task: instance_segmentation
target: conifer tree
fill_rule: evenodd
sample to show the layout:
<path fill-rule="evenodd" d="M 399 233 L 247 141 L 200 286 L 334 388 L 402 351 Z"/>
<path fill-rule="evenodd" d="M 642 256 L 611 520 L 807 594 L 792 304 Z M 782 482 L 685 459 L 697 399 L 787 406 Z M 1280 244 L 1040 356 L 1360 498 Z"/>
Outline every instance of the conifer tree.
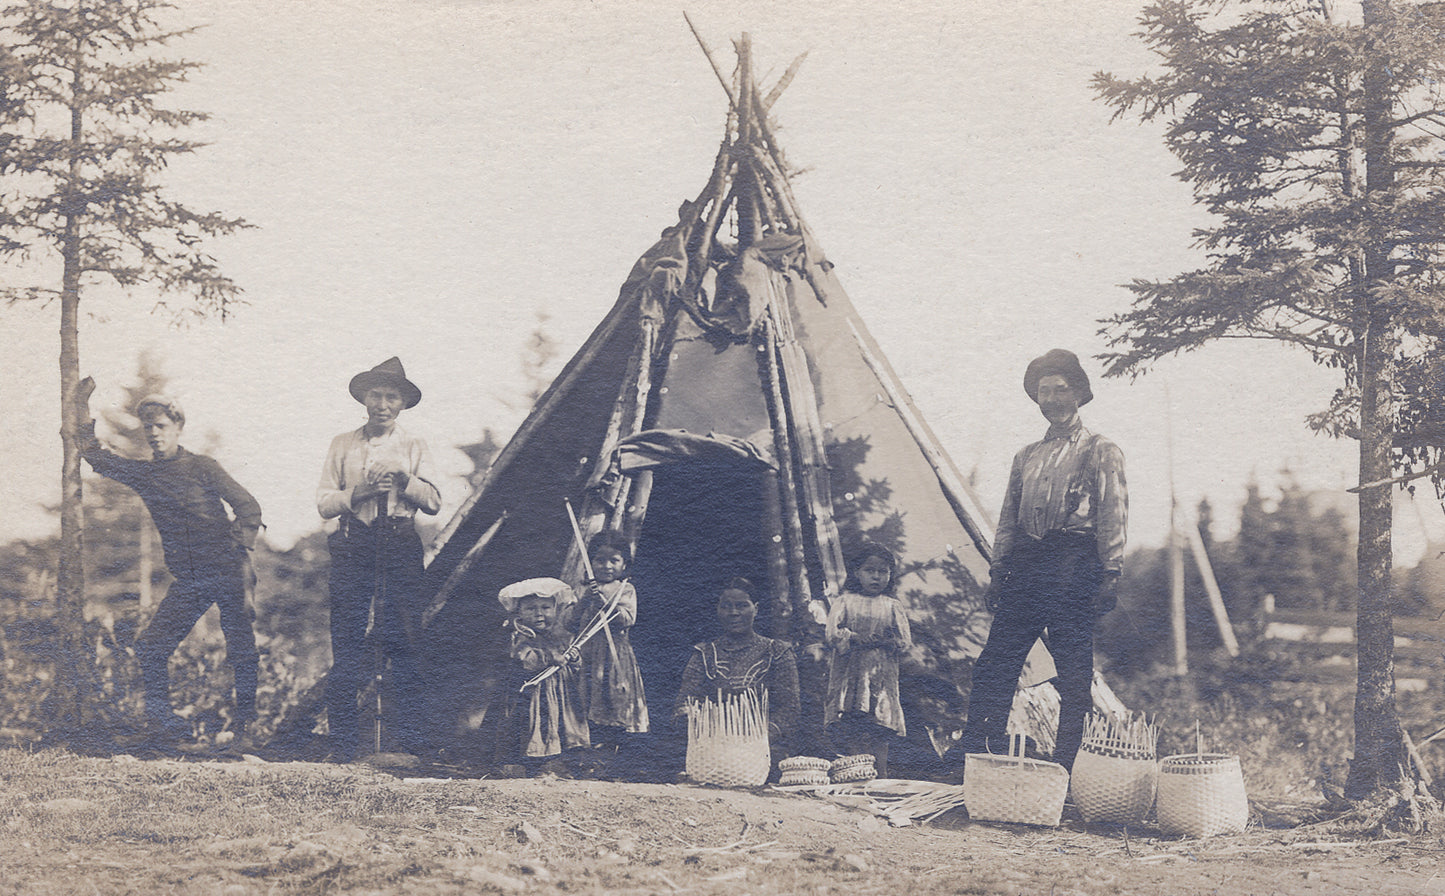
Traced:
<path fill-rule="evenodd" d="M 81 298 L 97 287 L 113 286 L 132 294 L 143 292 L 147 305 L 188 313 L 227 315 L 240 293 L 202 246 L 206 239 L 234 231 L 245 222 L 213 212 L 199 212 L 171 199 L 159 181 L 169 162 L 201 147 L 183 136 L 187 128 L 207 118 L 203 112 L 172 109 L 162 104 L 168 91 L 187 79 L 199 64 L 168 58 L 168 48 L 191 30 L 171 26 L 174 8 L 161 0 L 30 0 L 0 9 L 0 209 L 0 257 L 13 263 L 0 292 L 0 300 L 54 302 L 59 310 L 62 461 L 61 480 L 61 542 L 57 581 L 57 614 L 60 621 L 56 660 L 57 730 L 78 731 L 88 723 L 91 662 L 81 629 L 84 598 L 82 492 L 76 429 L 83 423 L 76 395 L 80 385 L 79 330 Z M 169 307 L 170 297 L 184 297 L 184 304 Z"/>
<path fill-rule="evenodd" d="M 1419 386 L 1435 368 L 1445 324 L 1445 137 L 1445 28 L 1440 5 L 1362 0 L 1356 22 L 1336 14 L 1329 0 L 1159 0 L 1143 10 L 1141 36 L 1160 59 L 1160 72 L 1129 80 L 1100 72 L 1094 88 L 1119 116 L 1164 122 L 1166 143 L 1183 164 L 1179 174 L 1214 220 L 1196 233 L 1207 266 L 1164 281 L 1134 281 L 1132 309 L 1104 322 L 1111 344 L 1108 373 L 1136 375 L 1160 358 L 1227 338 L 1277 341 L 1306 351 L 1318 363 L 1339 371 L 1342 379 L 1328 408 L 1312 420 L 1323 431 L 1359 439 L 1358 674 L 1354 720 L 1355 750 L 1346 791 L 1355 798 L 1397 781 L 1408 763 L 1395 704 L 1391 607 L 1391 479 L 1396 469 L 1439 472 L 1440 441 L 1411 441 L 1414 421 L 1438 418 L 1439 390 Z"/>

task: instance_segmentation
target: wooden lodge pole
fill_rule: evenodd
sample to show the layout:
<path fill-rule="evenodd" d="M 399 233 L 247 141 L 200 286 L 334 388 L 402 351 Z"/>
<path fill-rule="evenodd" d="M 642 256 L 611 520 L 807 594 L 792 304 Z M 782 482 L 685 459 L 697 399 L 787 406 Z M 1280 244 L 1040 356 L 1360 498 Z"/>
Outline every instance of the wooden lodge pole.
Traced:
<path fill-rule="evenodd" d="M 1197 525 L 1191 522 L 1184 527 L 1185 535 L 1199 571 L 1223 645 L 1231 657 L 1238 657 L 1240 650 L 1238 642 L 1222 598 L 1222 593 L 1215 576 Z"/>
<path fill-rule="evenodd" d="M 775 609 L 772 620 L 772 636 L 791 640 L 796 635 L 792 630 L 793 615 L 791 604 L 784 598 L 789 592 L 789 569 L 781 497 L 781 485 L 776 471 L 767 470 L 761 478 L 761 488 L 765 529 L 765 548 L 768 560 L 769 585 L 774 598 L 773 605 Z"/>
<path fill-rule="evenodd" d="M 759 346 L 764 357 L 762 365 L 766 380 L 782 501 L 783 519 L 786 528 L 791 590 L 791 609 L 806 616 L 811 593 L 808 581 L 801 519 L 793 470 L 793 457 L 786 406 L 783 399 L 778 361 L 775 349 L 775 329 L 770 319 L 766 319 L 759 331 Z"/>
<path fill-rule="evenodd" d="M 801 484 L 811 522 L 824 584 L 824 595 L 829 598 L 842 592 L 846 571 L 840 538 L 832 510 L 832 495 L 823 425 L 819 415 L 818 401 L 809 372 L 806 354 L 797 340 L 786 290 L 779 290 L 777 282 L 783 275 L 775 273 L 769 277 L 769 314 L 776 331 L 776 343 L 782 380 L 786 386 L 787 416 L 798 434 L 797 447 Z"/>
<path fill-rule="evenodd" d="M 421 623 L 424 629 L 444 607 L 452 593 L 496 534 L 508 517 L 508 511 L 504 511 L 469 549 L 430 601 L 422 616 Z"/>

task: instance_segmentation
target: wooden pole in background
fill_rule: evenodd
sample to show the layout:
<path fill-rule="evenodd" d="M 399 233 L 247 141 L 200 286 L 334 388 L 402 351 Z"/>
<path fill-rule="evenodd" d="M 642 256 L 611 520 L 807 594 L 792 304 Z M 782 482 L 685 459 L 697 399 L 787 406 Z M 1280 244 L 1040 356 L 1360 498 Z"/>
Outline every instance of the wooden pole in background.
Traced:
<path fill-rule="evenodd" d="M 1167 382 L 1165 386 L 1166 414 L 1166 451 L 1171 500 L 1170 533 L 1168 547 L 1170 578 L 1170 600 L 1174 665 L 1175 674 L 1182 677 L 1188 674 L 1186 617 L 1184 595 L 1184 568 L 1174 471 L 1172 420 L 1172 403 Z"/>
<path fill-rule="evenodd" d="M 1223 644 L 1230 657 L 1237 657 L 1241 651 L 1223 600 L 1222 595 L 1197 524 L 1191 521 L 1183 528 L 1204 586 Z"/>

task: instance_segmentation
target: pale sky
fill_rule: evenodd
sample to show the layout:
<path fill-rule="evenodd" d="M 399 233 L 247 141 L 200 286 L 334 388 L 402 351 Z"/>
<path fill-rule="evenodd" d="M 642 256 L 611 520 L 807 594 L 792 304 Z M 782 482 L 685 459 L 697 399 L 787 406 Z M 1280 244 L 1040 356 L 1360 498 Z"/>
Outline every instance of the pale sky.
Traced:
<path fill-rule="evenodd" d="M 144 292 L 125 299 L 95 290 L 84 304 L 81 368 L 101 382 L 94 406 L 117 402 L 142 349 L 154 349 L 189 415 L 188 442 L 198 448 L 214 432 L 217 459 L 262 502 L 272 543 L 283 547 L 318 525 L 313 492 L 329 438 L 365 419 L 345 388 L 351 375 L 397 354 L 425 397 L 401 424 L 428 438 L 445 472 L 443 521 L 465 497 L 464 458 L 450 446 L 476 440 L 487 425 L 506 435 L 520 422 L 521 353 L 542 312 L 565 361 L 609 308 L 632 264 L 705 183 L 723 128 L 727 100 L 675 5 L 651 2 L 526 2 L 187 0 L 184 20 L 208 27 L 179 46 L 179 55 L 208 64 L 176 98 L 215 117 L 199 133 L 213 144 L 171 170 L 174 198 L 244 217 L 258 228 L 210 245 L 250 302 L 230 319 L 174 328 Z M 1115 123 L 1087 86 L 1095 70 L 1139 74 L 1151 60 L 1133 33 L 1141 0 L 851 3 L 700 3 L 691 15 L 731 71 L 731 38 L 750 31 L 757 66 L 770 84 L 799 52 L 810 54 L 774 111 L 801 207 L 863 317 L 958 466 L 976 471 L 984 505 L 998 506 L 1013 453 L 1046 426 L 1019 385 L 1027 360 L 1056 345 L 1090 356 L 1104 350 L 1096 320 L 1128 306 L 1128 280 L 1169 276 L 1203 262 L 1190 248 L 1191 229 L 1204 222 L 1154 127 Z M 1097 399 L 1083 412 L 1088 426 L 1117 440 L 1128 457 L 1134 544 L 1159 544 L 1168 526 L 1170 429 L 1175 483 L 1186 505 L 1208 494 L 1227 525 L 1253 472 L 1268 484 L 1287 465 L 1307 487 L 1341 489 L 1354 482 L 1355 446 L 1311 435 L 1302 420 L 1327 402 L 1337 379 L 1282 346 L 1227 344 L 1166 361 L 1141 381 L 1102 381 L 1090 360 Z M 59 498 L 56 308 L 0 308 L 12 423 L 1 430 L 0 539 L 43 534 L 56 524 L 43 507 Z M 1418 536 L 1403 532 L 1401 554 L 1418 553 Z"/>

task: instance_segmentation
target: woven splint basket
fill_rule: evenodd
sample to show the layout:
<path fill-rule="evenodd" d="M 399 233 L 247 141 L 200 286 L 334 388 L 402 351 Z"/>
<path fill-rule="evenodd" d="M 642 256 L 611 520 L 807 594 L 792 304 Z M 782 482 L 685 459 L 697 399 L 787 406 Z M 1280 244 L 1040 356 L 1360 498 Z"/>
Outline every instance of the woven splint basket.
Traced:
<path fill-rule="evenodd" d="M 750 690 L 740 694 L 723 697 L 721 701 L 704 700 L 692 703 L 688 706 L 689 734 L 685 768 L 689 778 L 700 783 L 731 787 L 759 786 L 766 782 L 771 766 L 771 756 L 768 735 L 766 694 L 760 701 Z"/>
<path fill-rule="evenodd" d="M 1248 820 L 1248 801 L 1238 756 L 1200 752 L 1167 757 L 1160 763 L 1156 815 L 1162 833 L 1200 838 L 1242 832 Z"/>
<path fill-rule="evenodd" d="M 1055 763 L 1027 758 L 1022 755 L 1022 735 L 1013 735 L 1009 755 L 967 754 L 965 761 L 964 800 L 970 818 L 975 820 L 1055 826 L 1059 824 L 1069 784 L 1069 771 Z"/>
<path fill-rule="evenodd" d="M 780 775 L 779 786 L 785 787 L 796 786 L 826 786 L 831 783 L 829 772 L 830 764 L 829 760 L 817 757 L 800 756 L 782 759 L 778 764 Z"/>
<path fill-rule="evenodd" d="M 1158 773 L 1156 754 L 1157 729 L 1142 718 L 1115 718 L 1094 714 L 1087 720 L 1085 735 L 1072 769 L 1070 786 L 1073 802 L 1086 822 L 1128 825 L 1141 822 L 1154 805 Z"/>
<path fill-rule="evenodd" d="M 831 783 L 837 784 L 865 782 L 876 778 L 875 759 L 871 754 L 856 754 L 839 758 L 832 761 L 828 770 Z"/>

